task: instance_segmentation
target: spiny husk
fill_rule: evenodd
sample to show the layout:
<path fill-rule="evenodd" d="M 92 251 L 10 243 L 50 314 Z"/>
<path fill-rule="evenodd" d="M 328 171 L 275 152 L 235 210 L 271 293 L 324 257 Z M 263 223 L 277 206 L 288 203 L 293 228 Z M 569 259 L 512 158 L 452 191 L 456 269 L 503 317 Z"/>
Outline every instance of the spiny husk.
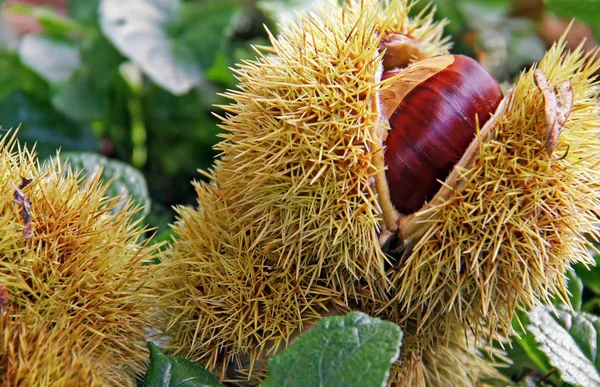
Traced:
<path fill-rule="evenodd" d="M 510 384 L 495 368 L 496 362 L 484 358 L 482 353 L 474 348 L 474 342 L 466 342 L 464 336 L 455 337 L 452 345 L 429 349 L 422 352 L 412 352 L 403 356 L 401 361 L 394 364 L 391 369 L 388 381 L 388 387 L 400 387 L 409 386 L 414 387 L 437 386 L 460 387 L 482 386 L 486 385 L 484 379 L 499 380 Z M 463 327 L 456 327 L 462 335 Z"/>
<path fill-rule="evenodd" d="M 172 249 L 166 255 L 159 274 L 158 290 L 162 292 L 167 311 L 171 317 L 168 331 L 179 352 L 194 361 L 202 361 L 212 368 L 219 368 L 223 378 L 231 382 L 246 380 L 250 369 L 254 374 L 254 379 L 266 371 L 266 359 L 275 352 L 285 347 L 288 340 L 297 330 L 321 317 L 329 308 L 328 304 L 341 302 L 338 295 L 332 295 L 331 290 L 312 279 L 311 267 L 284 269 L 275 265 L 276 255 L 251 246 L 261 233 L 251 224 L 244 226 L 236 222 L 236 213 L 227 207 L 227 194 L 221 192 L 216 184 L 196 184 L 202 209 L 198 211 L 184 208 L 179 208 L 180 219 L 174 227 L 176 238 Z M 227 367 L 235 370 L 227 374 Z"/>
<path fill-rule="evenodd" d="M 347 294 L 353 279 L 363 279 L 370 283 L 382 281 L 384 256 L 376 246 L 380 217 L 376 197 L 370 182 L 379 169 L 373 162 L 373 154 L 381 152 L 381 143 L 375 132 L 381 127 L 377 96 L 381 57 L 377 47 L 381 34 L 391 29 L 421 39 L 431 53 L 443 52 L 446 47 L 441 38 L 441 27 L 432 23 L 430 14 L 409 20 L 405 1 L 370 1 L 352 1 L 342 8 L 335 2 L 331 2 L 321 10 L 320 17 L 300 14 L 298 24 L 289 23 L 278 38 L 272 38 L 273 55 L 261 55 L 256 61 L 248 61 L 235 71 L 240 82 L 239 89 L 225 93 L 235 104 L 222 107 L 229 113 L 223 120 L 224 141 L 216 146 L 223 153 L 211 177 L 226 195 L 240 227 L 252 227 L 259 231 L 252 245 L 254 249 L 269 250 L 276 258 L 273 264 L 281 268 L 302 267 L 318 275 L 327 268 L 328 273 L 338 273 L 329 279 L 332 288 Z"/>
<path fill-rule="evenodd" d="M 175 243 L 161 265 L 161 304 L 170 304 L 168 330 L 179 353 L 223 370 L 233 362 L 243 371 L 256 370 L 261 359 L 285 345 L 296 331 L 326 313 L 330 304 L 348 311 L 347 301 L 365 287 L 371 294 L 381 282 L 385 283 L 384 257 L 378 242 L 381 214 L 372 183 L 374 176 L 384 170 L 371 159 L 382 151 L 377 133 L 387 124 L 381 122 L 377 97 L 381 67 L 379 40 L 383 33 L 402 33 L 420 42 L 421 49 L 429 56 L 447 51 L 447 41 L 441 38 L 442 24 L 434 23 L 429 12 L 409 19 L 407 1 L 363 0 L 340 6 L 337 1 L 330 1 L 315 15 L 299 15 L 299 22 L 286 24 L 279 37 L 271 39 L 273 47 L 253 61 L 247 61 L 235 71 L 239 80 L 239 89 L 225 93 L 235 104 L 222 107 L 229 113 L 223 119 L 224 139 L 217 147 L 222 153 L 209 177 L 213 183 L 197 185 L 199 209 L 180 209 L 180 219 L 175 227 Z"/>
<path fill-rule="evenodd" d="M 465 325 L 456 319 L 447 318 L 437 320 L 442 326 L 433 326 L 427 331 L 420 329 L 421 315 L 407 316 L 401 309 L 399 303 L 380 300 L 375 300 L 371 297 L 367 296 L 362 299 L 358 300 L 354 307 L 370 315 L 399 324 L 402 328 L 404 336 L 401 348 L 401 355 L 397 362 L 393 364 L 388 381 L 388 386 L 398 387 L 407 386 L 415 387 L 436 386 L 466 386 L 485 385 L 482 379 L 493 379 L 497 381 L 505 381 L 505 377 L 500 374 L 495 367 L 510 363 L 503 351 L 490 345 L 487 341 L 479 340 L 470 332 L 465 331 Z"/>
<path fill-rule="evenodd" d="M 533 69 L 523 74 L 507 97 L 505 110 L 487 124 L 474 146 L 474 154 L 464 156 L 473 160 L 452 172 L 459 177 L 456 184 L 443 189 L 449 194 L 433 200 L 417 217 L 426 225 L 424 234 L 407 259 L 399 264 L 392 276 L 396 294 L 394 301 L 398 302 L 406 316 L 420 316 L 420 330 L 437 331 L 443 336 L 444 319 L 457 319 L 479 335 L 510 334 L 515 308 L 550 302 L 554 294 L 568 304 L 565 271 L 572 263 L 594 264 L 587 247 L 591 245 L 586 237 L 599 238 L 595 228 L 600 212 L 600 102 L 598 98 L 598 85 L 593 76 L 600 64 L 580 49 L 568 54 L 561 40 L 548 52 L 537 67 L 546 74 L 553 88 L 564 81 L 571 81 L 574 98 L 572 111 L 562 130 L 557 147 L 552 154 L 547 154 L 546 143 L 548 134 L 543 96 L 533 79 Z"/>
<path fill-rule="evenodd" d="M 73 339 L 65 340 L 66 337 L 83 337 L 87 334 L 85 326 L 71 325 L 67 318 L 51 319 L 45 320 L 40 317 L 30 316 L 15 308 L 11 308 L 0 317 L 0 384 L 7 386 L 69 387 L 84 386 L 105 386 L 107 381 L 111 380 L 110 360 L 106 351 L 98 352 L 94 346 L 98 346 L 99 342 L 91 342 L 87 340 L 77 341 Z"/>
<path fill-rule="evenodd" d="M 21 385 L 20 378 L 31 378 L 25 374 L 33 369 L 45 378 L 40 381 L 41 385 L 90 385 L 89 380 L 98 385 L 135 385 L 135 376 L 143 371 L 147 355 L 144 330 L 152 325 L 152 267 L 143 263 L 154 258 L 156 250 L 139 242 L 144 232 L 132 219 L 135 210 L 128 203 L 123 210 L 113 214 L 112 210 L 119 204 L 118 199 L 105 199 L 106 186 L 99 181 L 100 173 L 85 180 L 65 169 L 58 158 L 41 167 L 32 152 L 20 146 L 14 133 L 7 133 L 0 140 L 0 250 L 0 284 L 8 290 L 10 312 L 4 317 L 0 340 L 3 344 L 1 358 L 5 368 L 11 371 L 3 375 L 8 385 Z M 31 236 L 27 235 L 28 221 L 24 218 L 23 207 L 15 198 L 18 187 L 30 204 Z M 91 367 L 90 362 L 101 371 L 77 372 L 79 362 L 84 371 Z M 46 345 L 36 351 L 33 343 L 47 340 L 51 341 Z M 31 183 L 22 188 L 23 178 L 32 179 Z M 74 352 L 64 359 L 70 348 Z"/>

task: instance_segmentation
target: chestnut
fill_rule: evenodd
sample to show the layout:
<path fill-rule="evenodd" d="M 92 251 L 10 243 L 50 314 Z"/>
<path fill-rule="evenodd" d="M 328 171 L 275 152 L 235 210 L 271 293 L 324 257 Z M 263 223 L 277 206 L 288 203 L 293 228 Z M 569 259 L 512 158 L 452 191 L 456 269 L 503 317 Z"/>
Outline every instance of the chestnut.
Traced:
<path fill-rule="evenodd" d="M 392 204 L 400 214 L 413 214 L 435 195 L 454 166 L 460 159 L 475 136 L 477 127 L 482 127 L 495 111 L 503 97 L 502 90 L 494 78 L 474 59 L 460 55 L 443 55 L 419 60 L 403 69 L 385 71 L 382 75 L 382 81 L 393 77 L 392 84 L 383 89 L 380 97 L 385 115 L 388 119 L 390 129 L 385 140 L 384 162 L 387 168 L 385 174 Z"/>

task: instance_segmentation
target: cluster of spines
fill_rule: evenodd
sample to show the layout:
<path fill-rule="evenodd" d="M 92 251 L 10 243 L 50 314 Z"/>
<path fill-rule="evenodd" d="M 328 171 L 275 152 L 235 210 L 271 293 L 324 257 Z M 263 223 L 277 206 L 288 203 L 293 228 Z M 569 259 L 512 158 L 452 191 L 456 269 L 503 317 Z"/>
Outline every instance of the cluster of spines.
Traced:
<path fill-rule="evenodd" d="M 589 242 L 585 235 L 599 237 L 594 227 L 600 207 L 600 170 L 596 167 L 600 154 L 600 127 L 597 85 L 593 75 L 600 67 L 600 63 L 579 49 L 571 53 L 565 52 L 564 44 L 560 41 L 546 55 L 538 66 L 547 76 L 553 86 L 567 80 L 571 81 L 575 98 L 572 111 L 560 135 L 558 147 L 551 156 L 546 151 L 547 129 L 542 93 L 533 82 L 533 69 L 523 74 L 512 89 L 506 111 L 492 125 L 492 139 L 479 144 L 479 153 L 472 165 L 461 171 L 465 185 L 446 200 L 429 207 L 431 228 L 393 277 L 397 292 L 393 302 L 398 302 L 407 316 L 421 314 L 421 331 L 439 332 L 447 318 L 457 318 L 467 326 L 475 327 L 477 336 L 506 336 L 512 332 L 512 319 L 516 308 L 533 306 L 541 302 L 550 303 L 555 295 L 567 303 L 565 270 L 573 263 L 593 264 L 588 248 Z"/>
<path fill-rule="evenodd" d="M 59 158 L 40 166 L 34 154 L 18 144 L 15 133 L 8 132 L 0 140 L 0 233 L 0 284 L 8 291 L 8 304 L 2 317 L 0 364 L 8 371 L 3 377 L 8 385 L 16 385 L 35 375 L 43 375 L 37 385 L 135 385 L 136 376 L 143 372 L 147 358 L 145 332 L 154 325 L 153 267 L 144 265 L 156 255 L 156 247 L 148 247 L 142 240 L 145 232 L 132 218 L 135 210 L 130 202 L 121 211 L 113 213 L 119 198 L 105 198 L 107 185 L 101 183 L 100 174 L 84 179 L 64 167 Z M 46 346 L 53 346 L 43 353 L 44 345 L 35 351 L 31 343 L 50 339 Z M 29 376 L 23 366 L 37 371 Z"/>
<path fill-rule="evenodd" d="M 564 294 L 564 270 L 570 262 L 590 262 L 581 230 L 590 230 L 598 211 L 598 174 L 592 169 L 597 157 L 593 132 L 597 130 L 597 102 L 591 75 L 599 66 L 583 57 L 580 51 L 564 56 L 564 46 L 554 47 L 540 66 L 554 85 L 571 75 L 576 99 L 570 120 L 565 126 L 557 153 L 572 147 L 564 160 L 545 155 L 544 103 L 540 91 L 534 86 L 531 72 L 520 78 L 513 90 L 506 111 L 496 119 L 492 141 L 482 141 L 476 162 L 463 171 L 465 183 L 448 200 L 430 207 L 433 225 L 406 260 L 399 263 L 390 274 L 392 288 L 381 273 L 384 260 L 376 237 L 381 219 L 372 181 L 378 171 L 372 156 L 381 151 L 379 110 L 377 103 L 381 57 L 377 40 L 386 33 L 402 33 L 418 42 L 427 56 L 445 52 L 449 45 L 441 36 L 442 24 L 434 24 L 429 13 L 410 20 L 406 1 L 372 1 L 352 1 L 340 10 L 334 1 L 318 17 L 301 15 L 298 24 L 290 23 L 278 38 L 272 37 L 273 48 L 236 69 L 240 89 L 224 94 L 236 103 L 222 108 L 228 113 L 223 119 L 224 141 L 217 147 L 222 153 L 208 184 L 198 184 L 199 210 L 181 209 L 174 246 L 163 263 L 165 300 L 172 305 L 169 327 L 179 352 L 224 371 L 232 361 L 242 372 L 260 369 L 257 364 L 289 342 L 294 333 L 330 309 L 348 310 L 353 301 L 377 295 L 378 315 L 400 323 L 417 342 L 404 347 L 417 363 L 445 350 L 462 341 L 460 327 L 474 328 L 475 343 L 482 337 L 509 333 L 514 308 L 548 300 L 546 294 Z M 440 381 L 444 378 L 464 382 L 465 371 L 452 377 L 453 364 L 417 371 L 405 355 L 402 380 Z M 457 358 L 476 359 L 468 347 L 453 352 Z"/>
<path fill-rule="evenodd" d="M 111 362 L 108 353 L 97 353 L 94 348 L 86 347 L 89 343 L 84 340 L 80 342 L 69 337 L 82 337 L 86 335 L 87 326 L 70 325 L 69 319 L 46 319 L 42 317 L 30 315 L 28 311 L 12 308 L 0 315 L 0 352 L 0 384 L 14 386 L 74 387 L 83 385 L 96 387 L 105 386 L 108 381 L 113 381 L 115 385 L 132 384 L 122 380 L 115 382 L 116 375 L 110 375 L 113 371 L 110 366 Z"/>
<path fill-rule="evenodd" d="M 349 311 L 351 300 L 359 294 L 372 294 L 385 279 L 383 270 L 385 257 L 379 248 L 378 232 L 381 215 L 372 181 L 379 168 L 372 163 L 373 154 L 381 151 L 381 142 L 376 133 L 381 126 L 377 98 L 381 60 L 378 43 L 387 26 L 421 41 L 430 53 L 446 52 L 449 44 L 442 37 L 442 25 L 434 23 L 431 14 L 426 12 L 415 18 L 409 18 L 406 1 L 384 1 L 349 1 L 344 7 L 331 0 L 318 15 L 299 15 L 299 20 L 286 25 L 280 35 L 271 39 L 273 47 L 258 54 L 257 60 L 245 62 L 234 71 L 239 81 L 238 89 L 224 93 L 234 104 L 221 107 L 228 113 L 223 117 L 224 141 L 217 146 L 222 155 L 208 176 L 213 182 L 197 184 L 199 208 L 195 210 L 181 208 L 174 245 L 162 263 L 161 285 L 165 304 L 170 304 L 168 330 L 179 353 L 223 371 L 233 362 L 241 369 L 257 371 L 262 360 L 287 344 L 292 336 L 329 310 Z"/>

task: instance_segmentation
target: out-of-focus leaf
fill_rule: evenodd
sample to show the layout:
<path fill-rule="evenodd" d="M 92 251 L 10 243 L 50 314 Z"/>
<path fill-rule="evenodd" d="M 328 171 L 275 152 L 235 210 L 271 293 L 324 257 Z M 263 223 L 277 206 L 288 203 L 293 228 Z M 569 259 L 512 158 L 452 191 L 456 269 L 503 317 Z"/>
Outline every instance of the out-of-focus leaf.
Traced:
<path fill-rule="evenodd" d="M 321 3 L 320 1 L 316 0 L 259 0 L 257 4 L 259 9 L 273 20 L 279 23 L 284 23 L 288 20 L 295 20 L 298 11 L 302 11 L 306 12 L 316 10 Z"/>
<path fill-rule="evenodd" d="M 592 313 L 598 315 L 600 310 L 600 297 L 595 297 L 583 303 L 581 310 L 584 312 L 588 313 Z"/>
<path fill-rule="evenodd" d="M 0 50 L 0 86 L 0 100 L 6 98 L 16 91 L 21 91 L 40 98 L 46 98 L 49 87 L 43 79 L 27 66 L 23 65 L 19 57 L 18 53 L 5 50 Z"/>
<path fill-rule="evenodd" d="M 104 101 L 89 76 L 83 74 L 68 82 L 55 87 L 55 92 L 51 99 L 52 103 L 56 109 L 60 111 L 68 117 L 76 121 L 84 122 L 98 119 L 104 113 Z"/>
<path fill-rule="evenodd" d="M 205 71 L 205 78 L 211 81 L 227 85 L 233 85 L 236 81 L 234 76 L 229 68 L 229 62 L 226 54 L 221 51 L 217 53 L 215 60 L 213 64 L 210 68 Z"/>
<path fill-rule="evenodd" d="M 402 335 L 400 328 L 395 324 L 378 319 L 359 312 L 352 312 L 346 316 L 325 318 L 319 321 L 313 329 L 299 337 L 295 343 L 269 361 L 269 377 L 260 385 L 264 387 L 287 386 L 313 386 L 376 387 L 385 386 L 391 364 L 398 358 Z"/>
<path fill-rule="evenodd" d="M 528 330 L 533 334 L 540 350 L 546 354 L 552 366 L 559 370 L 563 381 L 582 386 L 600 386 L 600 375 L 598 371 L 599 360 L 598 355 L 598 330 L 600 323 L 597 317 L 584 313 L 574 313 L 563 307 L 558 307 L 556 317 L 551 310 L 541 306 L 534 309 L 529 315 L 529 323 Z"/>
<path fill-rule="evenodd" d="M 16 3 L 18 4 L 11 4 L 8 8 L 12 13 L 26 15 L 33 17 L 41 26 L 45 34 L 52 35 L 58 37 L 67 38 L 71 36 L 84 34 L 86 30 L 83 26 L 72 19 L 59 13 L 54 7 L 48 6 L 34 6 Z"/>
<path fill-rule="evenodd" d="M 103 32 L 123 54 L 133 61 L 157 84 L 176 95 L 183 95 L 202 81 L 200 68 L 190 48 L 186 45 L 171 38 L 167 31 L 170 25 L 177 20 L 180 9 L 180 3 L 176 0 L 102 0 L 100 6 L 100 21 Z"/>
<path fill-rule="evenodd" d="M 27 35 L 22 40 L 19 49 L 19 54 L 22 62 L 33 70 L 49 83 L 57 83 L 66 82 L 72 75 L 76 71 L 80 68 L 82 62 L 77 46 L 60 41 L 37 35 Z"/>
<path fill-rule="evenodd" d="M 17 49 L 19 41 L 17 37 L 9 24 L 3 21 L 0 25 L 0 48 L 6 50 L 12 51 Z"/>
<path fill-rule="evenodd" d="M 121 54 L 99 30 L 97 33 L 84 41 L 81 47 L 81 54 L 83 59 L 86 72 L 89 76 L 99 88 L 108 92 L 112 89 L 117 81 L 119 65 L 127 60 Z"/>
<path fill-rule="evenodd" d="M 66 152 L 61 155 L 63 159 L 67 160 L 70 167 L 75 171 L 82 171 L 89 176 L 93 176 L 102 170 L 102 180 L 105 182 L 112 181 L 107 191 L 107 195 L 111 197 L 121 197 L 120 205 L 115 208 L 115 212 L 120 211 L 126 203 L 129 196 L 141 208 L 136 214 L 134 219 L 142 219 L 149 213 L 151 203 L 145 178 L 140 172 L 131 166 L 120 161 L 108 159 L 98 154 L 85 152 Z"/>
<path fill-rule="evenodd" d="M 141 94 L 143 87 L 143 76 L 139 67 L 135 63 L 131 62 L 123 62 L 119 67 L 119 72 L 124 80 L 128 85 L 136 94 Z"/>
<path fill-rule="evenodd" d="M 587 267 L 582 264 L 576 264 L 575 269 L 577 275 L 582 281 L 585 287 L 588 288 L 597 295 L 600 294 L 600 255 L 594 253 L 595 266 Z"/>
<path fill-rule="evenodd" d="M 575 18 L 590 25 L 595 30 L 597 37 L 600 33 L 600 1 L 596 0 L 579 0 L 575 1 L 571 0 L 545 0 L 546 9 L 556 14 L 557 16 L 569 19 Z"/>
<path fill-rule="evenodd" d="M 14 92 L 6 98 L 0 101 L 0 124 L 5 128 L 16 128 L 23 123 L 23 125 L 19 133 L 19 138 L 30 146 L 37 143 L 37 149 L 40 159 L 55 154 L 58 148 L 65 150 L 96 150 L 97 140 L 88 126 L 78 126 L 59 113 L 46 101 L 40 101 L 20 92 Z"/>
<path fill-rule="evenodd" d="M 69 15 L 79 22 L 85 25 L 92 25 L 98 22 L 98 11 L 100 0 L 69 0 L 68 5 Z"/>
<path fill-rule="evenodd" d="M 479 61 L 498 79 L 503 79 L 519 71 L 525 66 L 529 66 L 532 62 L 540 60 L 545 52 L 546 46 L 542 39 L 538 36 L 535 23 L 524 19 L 509 18 L 504 7 L 499 7 L 495 4 L 490 5 L 480 2 L 461 2 L 458 8 L 462 14 L 466 24 L 467 29 L 473 31 L 473 39 L 471 43 Z"/>
<path fill-rule="evenodd" d="M 200 168 L 208 168 L 213 164 L 215 153 L 211 147 L 218 140 L 217 135 L 220 131 L 217 125 L 219 121 L 208 113 L 214 100 L 205 101 L 205 98 L 214 97 L 216 92 L 208 82 L 201 90 L 196 89 L 192 92 L 177 98 L 170 94 L 157 88 L 148 96 L 146 103 L 148 107 L 145 111 L 148 134 L 148 166 L 164 171 L 164 174 L 173 175 L 179 173 L 190 174 L 192 178 L 197 176 L 196 171 Z M 181 182 L 166 182 L 164 178 L 160 181 L 152 182 L 161 186 L 166 183 L 172 186 L 182 184 L 178 189 L 186 189 L 190 187 L 189 180 Z"/>
<path fill-rule="evenodd" d="M 146 387 L 224 387 L 213 374 L 200 365 L 194 364 L 187 360 L 179 357 L 165 355 L 154 343 L 150 342 L 148 344 L 150 351 L 150 358 L 151 362 L 146 374 L 144 382 Z"/>
<path fill-rule="evenodd" d="M 570 270 L 567 272 L 568 284 L 568 288 L 570 295 L 570 302 L 572 307 L 575 312 L 580 312 L 582 307 L 582 300 L 583 290 L 584 286 L 582 281 L 576 274 L 574 270 Z"/>
<path fill-rule="evenodd" d="M 214 65 L 217 55 L 225 50 L 228 38 L 232 35 L 237 23 L 243 23 L 245 16 L 240 12 L 241 8 L 240 1 L 236 0 L 206 0 L 196 3 L 183 3 L 179 19 L 173 24 L 169 30 L 171 36 L 185 46 L 190 47 L 198 61 L 205 70 Z"/>

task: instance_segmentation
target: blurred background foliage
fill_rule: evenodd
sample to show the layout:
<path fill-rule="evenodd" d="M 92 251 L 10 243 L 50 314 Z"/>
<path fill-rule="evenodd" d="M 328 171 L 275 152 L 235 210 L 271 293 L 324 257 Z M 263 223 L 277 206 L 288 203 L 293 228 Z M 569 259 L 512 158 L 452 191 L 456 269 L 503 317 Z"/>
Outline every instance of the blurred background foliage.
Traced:
<path fill-rule="evenodd" d="M 194 205 L 197 198 L 189 181 L 202 178 L 196 170 L 210 168 L 216 155 L 212 147 L 218 140 L 218 121 L 212 113 L 223 114 L 215 105 L 229 103 L 218 94 L 237 84 L 229 68 L 256 55 L 251 45 L 269 45 L 265 27 L 277 34 L 277 23 L 295 16 L 295 10 L 312 8 L 319 2 L 312 0 L 6 0 L 0 3 L 0 123 L 4 129 L 23 125 L 18 137 L 30 145 L 35 143 L 41 160 L 53 156 L 59 147 L 80 167 L 89 171 L 110 159 L 118 161 L 103 172 L 108 179 L 117 169 L 125 176 L 113 182 L 146 205 L 142 213 L 150 226 L 158 228 L 160 241 L 169 238 L 168 223 L 174 220 L 173 205 Z M 473 56 L 483 63 L 498 80 L 508 87 L 523 69 L 541 58 L 546 49 L 571 25 L 567 40 L 572 49 L 581 43 L 588 52 L 594 50 L 600 37 L 600 0 L 434 0 L 437 18 L 448 18 L 447 32 L 455 40 L 453 52 Z M 554 374 L 557 365 L 537 351 L 530 331 L 515 341 L 509 356 L 516 362 L 504 372 L 515 381 L 560 384 Z M 577 267 L 573 276 L 572 301 L 576 312 L 598 314 L 600 310 L 600 271 Z M 578 343 L 595 347 L 592 361 L 600 371 L 600 356 L 597 352 L 600 322 L 578 314 L 586 329 L 563 324 L 566 333 Z M 427 1 L 422 0 L 411 10 L 416 14 L 427 8 Z M 544 321 L 539 312 L 532 321 Z"/>
<path fill-rule="evenodd" d="M 30 144 L 36 143 L 41 160 L 56 153 L 56 149 L 92 152 L 130 164 L 142 172 L 148 183 L 152 204 L 148 222 L 162 231 L 168 231 L 167 223 L 173 220 L 172 206 L 195 204 L 195 195 L 190 180 L 200 178 L 197 169 L 209 169 L 216 155 L 211 146 L 218 141 L 218 121 L 211 113 L 221 114 L 220 109 L 213 105 L 229 103 L 217 94 L 237 84 L 229 68 L 242 60 L 256 57 L 252 45 L 268 45 L 266 27 L 276 34 L 278 22 L 294 16 L 296 10 L 313 8 L 318 1 L 307 0 L 4 0 L 0 29 L 0 121 L 4 129 L 24 124 L 19 137 Z M 547 46 L 563 32 L 573 17 L 577 18 L 569 42 L 575 45 L 587 37 L 586 48 L 594 47 L 600 16 L 599 2 L 592 0 L 548 0 L 434 0 L 438 18 L 448 18 L 447 32 L 455 39 L 454 52 L 476 57 L 500 80 L 509 84 L 522 68 L 541 58 Z M 427 7 L 427 1 L 421 1 L 412 9 L 416 13 Z"/>

